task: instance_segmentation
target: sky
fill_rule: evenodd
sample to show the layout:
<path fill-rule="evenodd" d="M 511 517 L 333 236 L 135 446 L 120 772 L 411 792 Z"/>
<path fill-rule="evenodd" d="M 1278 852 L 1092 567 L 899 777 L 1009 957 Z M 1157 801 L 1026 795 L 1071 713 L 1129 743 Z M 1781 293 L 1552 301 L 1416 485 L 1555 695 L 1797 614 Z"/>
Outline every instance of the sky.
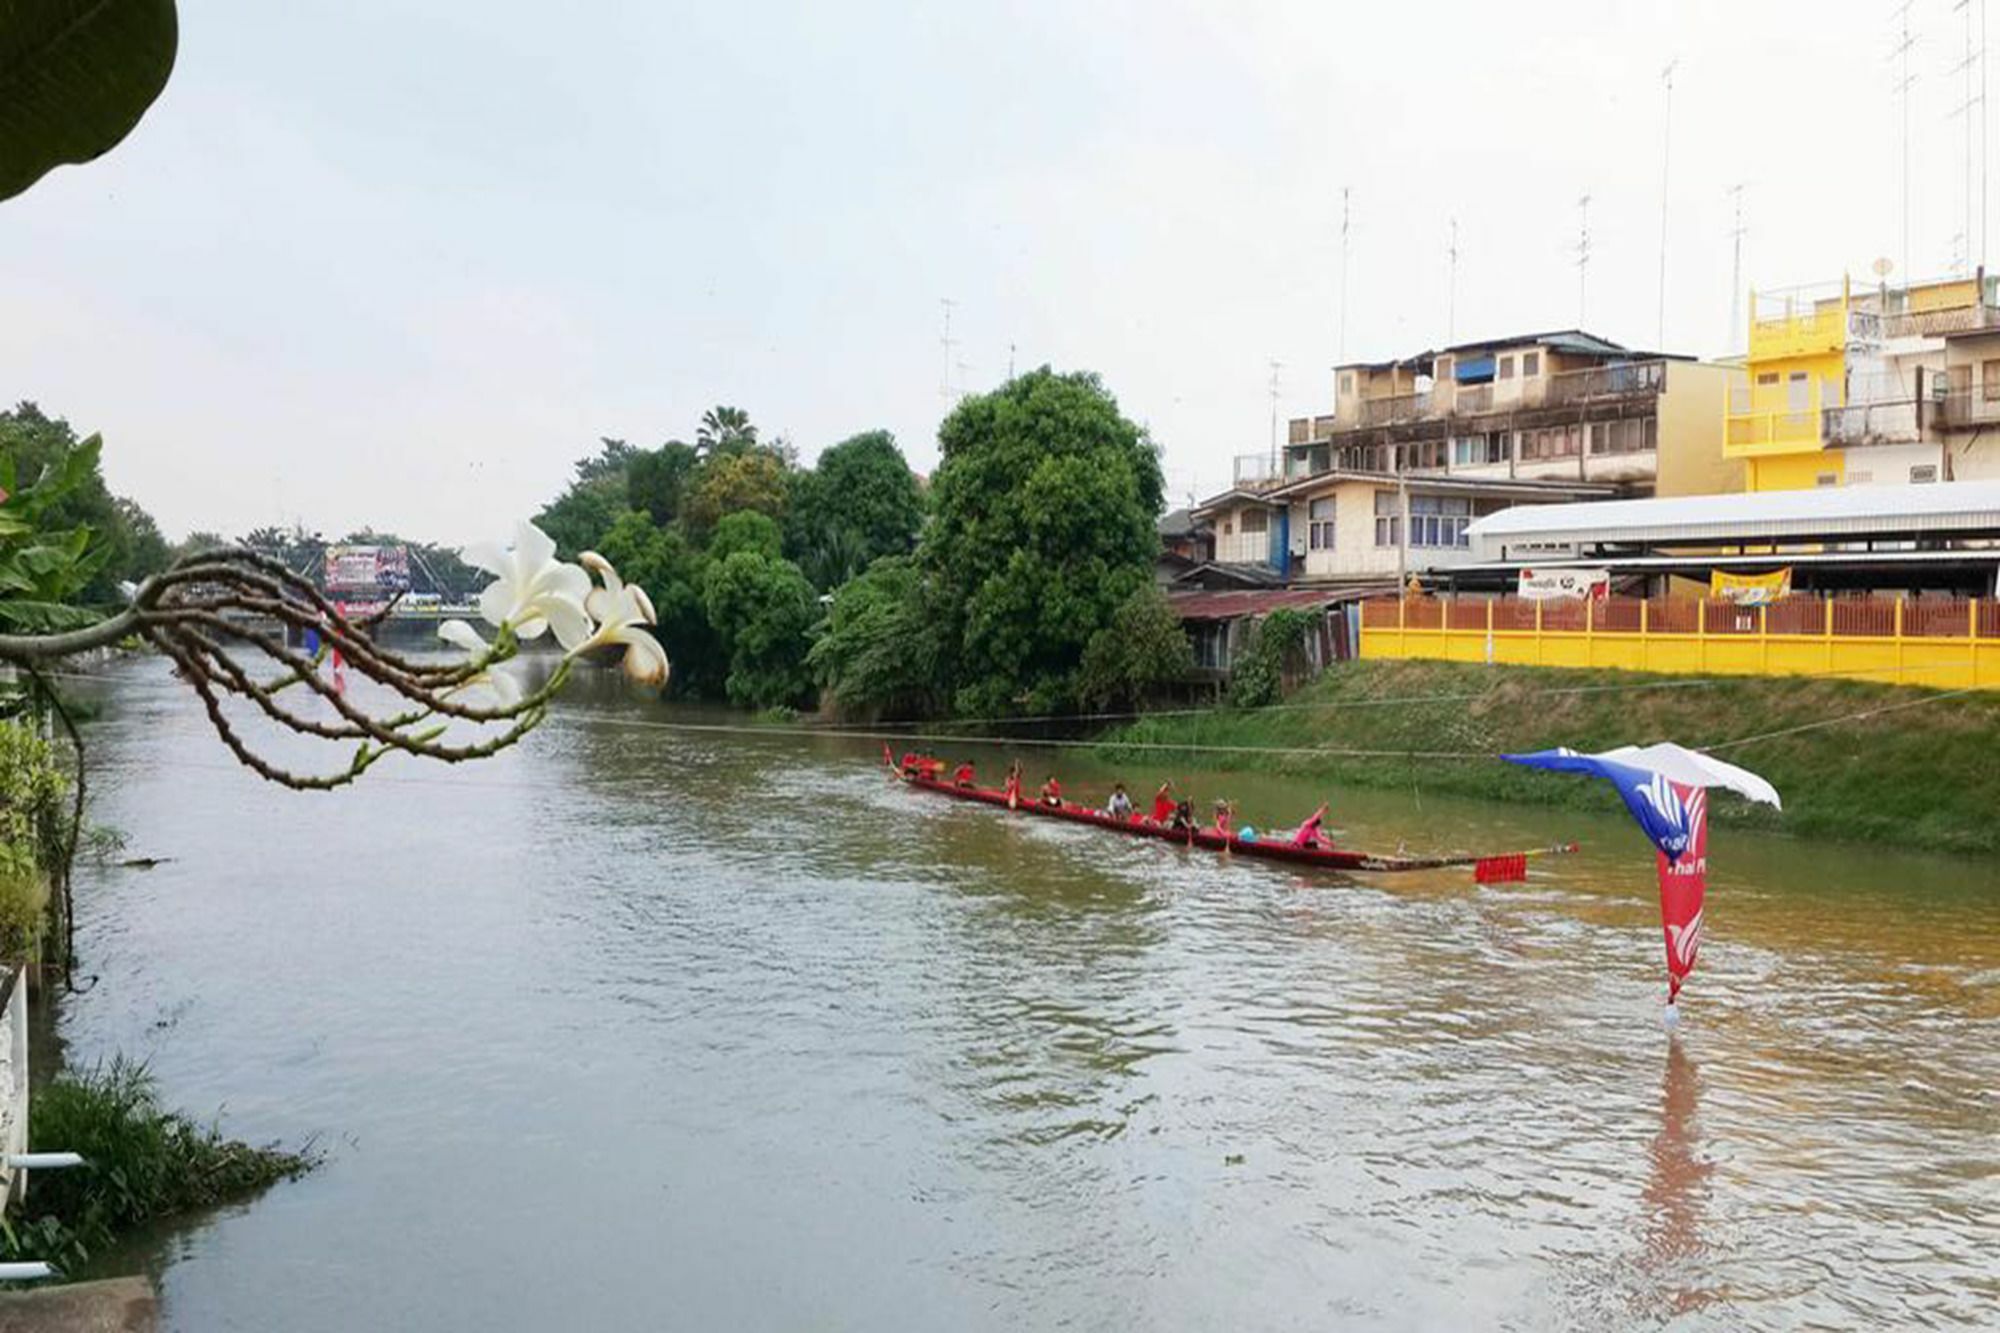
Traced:
<path fill-rule="evenodd" d="M 448 2 L 181 0 L 181 55 L 167 91 L 128 140 L 98 162 L 62 169 L 0 209 L 0 391 L 104 436 L 108 480 L 154 513 L 169 536 L 296 522 L 334 536 L 365 525 L 454 544 L 504 534 L 562 488 L 573 462 L 608 435 L 644 445 L 690 436 L 707 406 L 737 404 L 808 459 L 850 434 L 887 427 L 921 472 L 936 465 L 935 428 L 960 393 L 994 388 L 1013 366 L 1093 370 L 1159 444 L 1174 500 L 1226 486 L 1235 456 L 1269 451 L 1276 360 L 1278 418 L 1330 411 L 1333 365 L 1480 337 L 1579 325 L 1635 346 L 1714 356 L 1732 350 L 1732 185 L 1743 184 L 1743 285 L 1769 288 L 1869 276 L 1878 258 L 1923 277 L 1980 257 L 1980 106 L 1965 115 L 1966 12 L 1943 0 L 1911 4 L 1907 241 L 1899 21 L 1891 7 L 1812 0 L 1370 4 L 1102 0 L 936 5 Z M 1589 257 L 1578 283 L 1579 198 L 1588 193 Z M 1664 186 L 1666 301 L 1659 301 Z"/>

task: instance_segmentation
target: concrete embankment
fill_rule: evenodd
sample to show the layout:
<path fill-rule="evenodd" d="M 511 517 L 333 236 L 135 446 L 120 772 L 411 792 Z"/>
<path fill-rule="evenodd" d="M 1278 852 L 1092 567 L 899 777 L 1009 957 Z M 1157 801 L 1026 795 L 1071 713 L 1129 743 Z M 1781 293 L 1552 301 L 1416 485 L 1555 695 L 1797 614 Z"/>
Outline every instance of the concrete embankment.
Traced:
<path fill-rule="evenodd" d="M 157 1326 L 158 1303 L 151 1285 L 144 1278 L 128 1277 L 11 1293 L 0 1293 L 0 1333 L 151 1333 Z"/>
<path fill-rule="evenodd" d="M 1579 808 L 1616 808 L 1609 788 L 1499 763 L 1497 754 L 1565 745 L 1587 751 L 1666 739 L 1703 748 L 1769 777 L 1786 799 L 1782 814 L 1734 800 L 1715 803 L 1716 822 L 1761 827 L 1818 839 L 1857 841 L 1984 855 L 2000 854 L 2000 691 L 1952 693 L 1831 679 L 1675 676 L 1422 661 L 1342 663 L 1274 708 L 1141 720 L 1106 737 L 1105 753 L 1116 754 L 1119 740 L 1274 748 L 1268 756 L 1213 751 L 1214 762 L 1321 775 L 1338 782 Z"/>

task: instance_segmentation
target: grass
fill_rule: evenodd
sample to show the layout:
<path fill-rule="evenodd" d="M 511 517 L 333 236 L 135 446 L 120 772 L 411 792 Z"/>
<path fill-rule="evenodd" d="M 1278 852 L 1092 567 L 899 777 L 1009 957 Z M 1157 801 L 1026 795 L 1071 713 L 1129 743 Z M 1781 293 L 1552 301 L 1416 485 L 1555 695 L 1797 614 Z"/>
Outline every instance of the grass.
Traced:
<path fill-rule="evenodd" d="M 34 1173 L 24 1208 L 0 1225 L 0 1258 L 46 1260 L 64 1270 L 73 1270 L 118 1237 L 155 1220 L 240 1199 L 314 1169 L 321 1157 L 313 1145 L 297 1151 L 272 1146 L 257 1147 L 223 1137 L 217 1129 L 160 1107 L 151 1073 L 141 1064 L 118 1059 L 89 1071 L 59 1076 L 34 1092 L 30 1128 L 34 1151 L 79 1151 L 87 1163 L 79 1168 Z"/>
<path fill-rule="evenodd" d="M 1302 754 L 1224 760 L 1363 786 L 1410 787 L 1470 797 L 1590 809 L 1618 809 L 1609 785 L 1522 769 L 1485 756 L 1564 745 L 1587 751 L 1668 739 L 1696 748 L 1931 698 L 1938 701 L 1722 749 L 1717 755 L 1771 779 L 1786 800 L 1783 814 L 1731 799 L 1711 807 L 1716 823 L 1771 828 L 1813 838 L 1877 843 L 1982 855 L 2000 854 L 2000 692 L 1939 697 L 1937 691 L 1821 678 L 1664 676 L 1605 670 L 1571 670 L 1423 661 L 1342 663 L 1277 707 L 1140 720 L 1105 737 L 1106 758 L 1134 758 L 1119 742 L 1472 753 L 1466 759 L 1373 758 Z"/>

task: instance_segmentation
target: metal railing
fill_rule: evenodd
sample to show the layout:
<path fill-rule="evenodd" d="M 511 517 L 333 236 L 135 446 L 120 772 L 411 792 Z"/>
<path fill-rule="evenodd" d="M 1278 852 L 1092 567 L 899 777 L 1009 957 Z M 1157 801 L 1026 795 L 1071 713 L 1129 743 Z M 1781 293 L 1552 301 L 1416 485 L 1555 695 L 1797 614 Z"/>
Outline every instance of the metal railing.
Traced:
<path fill-rule="evenodd" d="M 1494 395 L 1492 384 L 1457 387 L 1453 395 L 1452 412 L 1457 415 L 1472 415 L 1492 411 Z"/>
<path fill-rule="evenodd" d="M 1363 400 L 1360 405 L 1360 421 L 1363 426 L 1379 425 L 1429 416 L 1432 411 L 1433 395 L 1425 391 Z"/>
<path fill-rule="evenodd" d="M 1233 470 L 1233 482 L 1239 486 L 1253 486 L 1269 484 L 1279 479 L 1279 472 L 1269 454 L 1235 455 Z"/>
<path fill-rule="evenodd" d="M 2000 385 L 1990 390 L 1969 388 L 1950 392 L 1938 402 L 1938 422 L 1947 427 L 1961 427 L 2000 424 Z"/>
<path fill-rule="evenodd" d="M 1551 406 L 1638 395 L 1656 396 L 1664 389 L 1665 369 L 1664 362 L 1655 361 L 1621 365 L 1604 366 L 1556 373 L 1548 378 L 1544 394 L 1544 403 Z"/>
<path fill-rule="evenodd" d="M 1916 398 L 1853 404 L 1824 408 L 1822 415 L 1822 440 L 1829 445 L 1861 445 L 1915 442 L 1922 437 L 1922 404 Z"/>

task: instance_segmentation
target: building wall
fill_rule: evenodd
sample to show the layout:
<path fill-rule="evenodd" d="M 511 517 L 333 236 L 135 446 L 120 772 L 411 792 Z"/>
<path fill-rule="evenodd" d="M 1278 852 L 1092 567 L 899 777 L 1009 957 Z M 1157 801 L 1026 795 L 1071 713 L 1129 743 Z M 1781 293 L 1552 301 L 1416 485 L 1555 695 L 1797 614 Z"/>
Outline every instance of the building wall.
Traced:
<path fill-rule="evenodd" d="M 1663 496 L 1736 493 L 1746 489 L 1745 461 L 1727 456 L 1724 450 L 1725 416 L 1731 393 L 1743 388 L 1747 380 L 1742 367 L 1713 363 L 1667 362 L 1665 387 L 1659 399 L 1659 449 L 1655 465 L 1655 495 Z"/>
<path fill-rule="evenodd" d="M 1821 478 L 1830 475 L 1836 485 L 1845 483 L 1844 450 L 1815 450 L 1781 455 L 1756 456 L 1746 460 L 1746 489 L 1752 491 L 1809 489 L 1821 484 Z"/>
<path fill-rule="evenodd" d="M 1843 485 L 1876 485 L 1909 484 L 1918 480 L 1912 474 L 1912 469 L 1929 468 L 1932 481 L 1946 480 L 1942 445 L 1935 442 L 1921 442 L 1912 444 L 1857 446 L 1844 451 Z"/>
<path fill-rule="evenodd" d="M 1214 524 L 1215 561 L 1223 563 L 1268 563 L 1271 553 L 1272 532 L 1277 522 L 1276 515 L 1267 512 L 1266 507 L 1257 505 L 1237 505 L 1222 510 L 1210 521 Z M 1244 531 L 1244 515 L 1252 510 L 1266 514 L 1266 529 L 1250 533 Z"/>

